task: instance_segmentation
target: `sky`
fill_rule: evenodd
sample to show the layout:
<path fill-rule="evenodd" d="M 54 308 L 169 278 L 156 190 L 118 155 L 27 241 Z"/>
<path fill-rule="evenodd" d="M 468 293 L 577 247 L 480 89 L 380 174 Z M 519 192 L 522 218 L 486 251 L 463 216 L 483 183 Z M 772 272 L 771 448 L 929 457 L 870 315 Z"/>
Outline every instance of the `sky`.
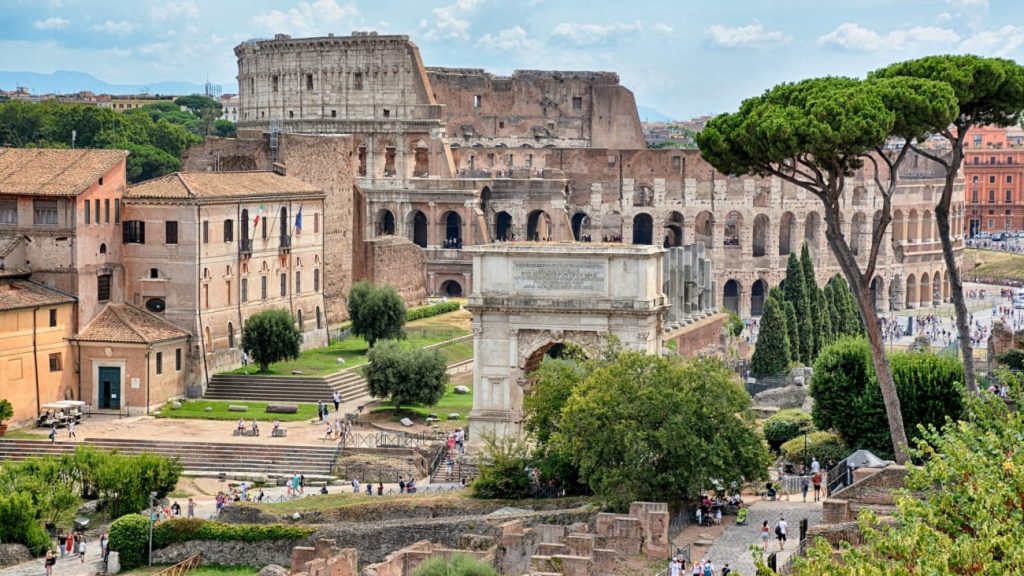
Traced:
<path fill-rule="evenodd" d="M 930 54 L 967 53 L 1013 58 L 1024 63 L 1024 0 L 260 0 L 0 0 L 0 70 L 49 73 L 59 69 L 85 72 L 111 83 L 143 84 L 164 81 L 212 82 L 222 84 L 225 92 L 236 91 L 234 47 L 245 40 L 289 32 L 293 37 L 348 34 L 355 29 L 408 35 L 419 47 L 426 66 L 474 67 L 505 75 L 517 69 L 602 70 L 618 72 L 622 83 L 634 92 L 638 103 L 679 119 L 734 110 L 744 98 L 756 95 L 777 83 L 824 75 L 860 76 L 888 63 Z"/>

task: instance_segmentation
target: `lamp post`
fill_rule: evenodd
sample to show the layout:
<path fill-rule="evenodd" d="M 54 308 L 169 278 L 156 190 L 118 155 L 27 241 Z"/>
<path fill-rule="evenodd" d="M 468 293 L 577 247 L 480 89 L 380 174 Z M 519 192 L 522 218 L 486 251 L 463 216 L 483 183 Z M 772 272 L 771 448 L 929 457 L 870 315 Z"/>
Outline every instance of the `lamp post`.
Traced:
<path fill-rule="evenodd" d="M 148 563 L 151 568 L 152 565 L 152 548 L 154 517 L 155 500 L 158 493 L 154 491 L 149 493 L 149 503 L 150 507 L 149 518 L 148 552 Z"/>

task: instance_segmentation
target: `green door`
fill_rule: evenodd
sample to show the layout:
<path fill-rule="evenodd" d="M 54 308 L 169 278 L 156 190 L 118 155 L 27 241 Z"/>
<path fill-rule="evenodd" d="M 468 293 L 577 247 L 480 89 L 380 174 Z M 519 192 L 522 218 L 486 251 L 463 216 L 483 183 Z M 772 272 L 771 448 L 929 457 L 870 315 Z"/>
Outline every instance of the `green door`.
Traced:
<path fill-rule="evenodd" d="M 98 401 L 100 409 L 119 409 L 121 401 L 121 376 L 119 367 L 99 367 L 99 396 Z"/>

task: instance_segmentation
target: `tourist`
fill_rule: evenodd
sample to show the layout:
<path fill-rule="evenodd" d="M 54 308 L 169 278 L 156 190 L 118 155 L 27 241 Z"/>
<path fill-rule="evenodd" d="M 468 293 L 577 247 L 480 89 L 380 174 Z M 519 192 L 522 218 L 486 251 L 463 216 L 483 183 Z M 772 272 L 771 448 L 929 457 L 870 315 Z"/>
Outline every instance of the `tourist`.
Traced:
<path fill-rule="evenodd" d="M 450 454 L 446 461 L 445 467 L 446 479 L 447 482 L 451 482 L 452 472 L 453 474 L 454 461 Z"/>
<path fill-rule="evenodd" d="M 713 576 L 714 572 L 713 563 L 710 561 L 706 561 L 704 565 L 703 571 L 703 576 Z"/>
<path fill-rule="evenodd" d="M 458 449 L 460 455 L 465 453 L 464 450 L 464 445 L 465 433 L 461 427 L 456 429 L 455 434 L 456 445 Z"/>
<path fill-rule="evenodd" d="M 190 497 L 187 503 L 187 518 L 194 518 L 195 514 L 195 510 L 196 504 L 194 500 Z"/>
<path fill-rule="evenodd" d="M 63 554 L 74 555 L 76 549 L 75 546 L 75 536 L 70 532 L 67 536 L 65 543 L 65 548 Z"/>
<path fill-rule="evenodd" d="M 171 507 L 171 510 L 174 516 L 180 516 L 181 508 L 178 502 L 174 501 Z"/>
<path fill-rule="evenodd" d="M 377 489 L 377 495 L 379 496 L 383 496 L 383 491 L 384 487 L 382 482 L 379 482 Z"/>
<path fill-rule="evenodd" d="M 820 498 L 821 487 L 822 483 L 822 476 L 820 472 L 815 472 L 812 478 L 812 481 L 814 489 L 814 501 L 818 502 Z"/>
<path fill-rule="evenodd" d="M 279 420 L 275 419 L 273 423 L 272 430 L 272 437 L 276 437 L 278 435 L 280 428 L 281 424 Z"/>
<path fill-rule="evenodd" d="M 67 425 L 69 438 L 76 438 L 75 429 L 75 423 L 73 419 L 69 420 Z"/>
<path fill-rule="evenodd" d="M 57 434 L 56 423 L 52 423 L 50 432 L 48 435 L 49 439 L 51 440 L 51 444 L 54 444 L 56 440 Z"/>
<path fill-rule="evenodd" d="M 245 423 L 243 418 L 240 418 L 237 424 L 237 435 L 242 436 L 246 435 L 245 434 L 245 430 L 246 428 Z"/>
<path fill-rule="evenodd" d="M 324 420 L 324 404 L 321 400 L 317 400 L 317 407 L 318 417 L 321 422 L 325 421 Z"/>
<path fill-rule="evenodd" d="M 249 487 L 248 483 L 243 481 L 240 485 L 241 495 L 241 500 L 248 500 L 248 491 Z"/>
<path fill-rule="evenodd" d="M 813 457 L 812 460 L 811 466 L 811 470 L 812 474 L 816 474 L 820 472 L 820 464 L 816 458 L 817 457 Z"/>
<path fill-rule="evenodd" d="M 59 549 L 61 558 L 63 558 L 65 554 L 66 534 L 61 531 L 57 535 L 57 548 Z"/>
<path fill-rule="evenodd" d="M 332 395 L 336 413 L 340 411 L 340 405 L 342 397 L 340 391 L 335 390 Z"/>
<path fill-rule="evenodd" d="M 226 501 L 226 496 L 223 491 L 219 491 L 215 498 L 216 508 L 216 512 L 219 514 L 225 505 Z"/>
<path fill-rule="evenodd" d="M 373 484 L 368 482 L 366 486 L 366 495 L 371 496 L 373 495 Z"/>
<path fill-rule="evenodd" d="M 806 502 L 806 498 L 808 494 L 809 488 L 809 482 L 807 476 L 801 476 L 801 489 L 803 500 L 803 502 Z"/>
<path fill-rule="evenodd" d="M 329 441 L 334 439 L 334 430 L 331 424 L 328 421 L 325 426 L 325 437 L 324 439 Z"/>
<path fill-rule="evenodd" d="M 86 552 L 86 542 L 84 537 L 79 540 L 78 547 L 78 554 L 80 561 L 80 563 L 84 563 Z"/>
<path fill-rule="evenodd" d="M 672 559 L 670 563 L 669 568 L 670 576 L 680 576 L 680 565 L 679 558 L 677 557 Z"/>
<path fill-rule="evenodd" d="M 721 576 L 728 576 L 732 571 L 728 563 L 725 563 L 725 564 L 722 570 Z"/>
<path fill-rule="evenodd" d="M 300 494 L 304 493 L 305 482 L 305 478 L 303 473 L 298 476 L 298 480 L 299 492 Z"/>
<path fill-rule="evenodd" d="M 721 507 L 718 507 L 715 512 L 715 524 L 717 525 L 721 525 L 722 521 L 722 512 Z"/>
<path fill-rule="evenodd" d="M 56 562 L 56 558 L 51 548 L 47 551 L 44 563 L 45 568 L 45 572 L 47 576 L 52 576 L 53 572 L 53 567 Z"/>
<path fill-rule="evenodd" d="M 263 491 L 261 487 L 257 498 L 257 502 L 261 502 L 265 499 L 265 495 Z"/>
<path fill-rule="evenodd" d="M 405 483 L 404 478 L 400 476 L 398 483 L 400 491 L 400 494 L 404 493 L 406 484 Z"/>
<path fill-rule="evenodd" d="M 252 435 L 258 437 L 259 435 L 259 430 L 257 422 L 255 418 L 255 416 L 252 420 L 251 425 Z"/>
<path fill-rule="evenodd" d="M 779 542 L 779 549 L 780 551 L 784 549 L 785 544 L 787 537 L 787 526 L 786 522 L 783 517 L 780 516 L 780 519 L 775 528 L 777 538 Z"/>
<path fill-rule="evenodd" d="M 104 531 L 101 536 L 100 541 L 100 546 L 101 556 L 106 562 L 108 550 L 109 536 L 108 532 Z"/>
<path fill-rule="evenodd" d="M 767 552 L 767 548 L 769 539 L 769 532 L 768 521 L 764 519 L 761 529 L 761 535 L 763 546 L 764 552 Z"/>
<path fill-rule="evenodd" d="M 353 478 L 351 482 L 351 485 L 353 489 L 353 493 L 358 494 L 360 490 L 359 489 L 359 483 L 358 479 L 354 478 Z"/>

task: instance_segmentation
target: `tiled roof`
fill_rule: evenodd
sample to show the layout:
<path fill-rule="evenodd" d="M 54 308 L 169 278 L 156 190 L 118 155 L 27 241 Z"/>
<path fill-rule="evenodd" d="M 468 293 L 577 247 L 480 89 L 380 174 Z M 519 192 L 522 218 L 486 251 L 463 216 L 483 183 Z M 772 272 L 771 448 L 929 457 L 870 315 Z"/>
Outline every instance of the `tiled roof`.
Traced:
<path fill-rule="evenodd" d="M 165 320 L 136 307 L 126 304 L 108 304 L 79 335 L 79 340 L 90 341 L 130 343 L 154 343 L 188 336 L 190 334 Z"/>
<path fill-rule="evenodd" d="M 126 157 L 129 153 L 123 150 L 67 149 L 50 149 L 0 148 L 0 194 L 13 194 L 47 196 L 74 196 L 84 191 Z"/>
<path fill-rule="evenodd" d="M 320 189 L 299 179 L 269 171 L 248 171 L 244 172 L 177 172 L 143 182 L 130 187 L 125 195 L 128 198 L 226 198 L 252 196 L 263 196 L 276 194 L 319 193 Z"/>
<path fill-rule="evenodd" d="M 29 308 L 37 306 L 48 306 L 74 302 L 74 298 L 41 285 L 25 279 L 0 279 L 0 310 L 11 310 Z"/>

